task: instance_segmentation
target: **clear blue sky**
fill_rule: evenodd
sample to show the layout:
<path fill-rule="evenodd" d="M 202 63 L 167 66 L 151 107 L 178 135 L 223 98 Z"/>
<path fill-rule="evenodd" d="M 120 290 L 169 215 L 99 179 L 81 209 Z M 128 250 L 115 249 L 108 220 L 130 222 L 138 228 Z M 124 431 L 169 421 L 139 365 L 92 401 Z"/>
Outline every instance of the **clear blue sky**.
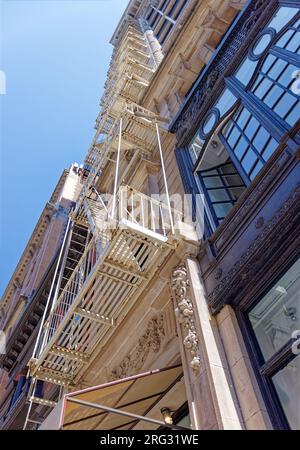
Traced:
<path fill-rule="evenodd" d="M 1 206 L 1 249 L 0 296 L 9 280 L 43 208 L 50 196 L 63 169 L 75 161 L 82 162 L 94 133 L 94 122 L 99 110 L 99 102 L 112 50 L 109 40 L 128 2 L 123 0 L 0 0 L 1 10 L 1 26 L 0 30 L 1 54 L 0 70 L 4 70 L 6 74 L 6 95 L 0 95 L 1 111 Z"/>

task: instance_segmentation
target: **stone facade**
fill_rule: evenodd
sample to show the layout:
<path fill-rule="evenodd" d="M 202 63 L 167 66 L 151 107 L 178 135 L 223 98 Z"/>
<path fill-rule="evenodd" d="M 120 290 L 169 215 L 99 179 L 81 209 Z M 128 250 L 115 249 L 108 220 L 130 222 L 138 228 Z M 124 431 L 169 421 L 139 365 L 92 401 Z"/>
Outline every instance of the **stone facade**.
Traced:
<path fill-rule="evenodd" d="M 284 133 L 285 125 L 278 119 L 273 126 L 276 137 L 281 134 L 277 148 L 219 224 L 213 226 L 206 208 L 203 235 L 181 217 L 173 233 L 171 210 L 167 195 L 201 194 L 199 179 L 201 152 L 197 161 L 191 161 L 190 145 L 196 134 L 203 129 L 210 112 L 223 90 L 233 85 L 231 78 L 258 36 L 284 2 L 270 1 L 266 10 L 264 1 L 227 0 L 166 2 L 165 10 L 159 12 L 145 0 L 130 0 L 111 40 L 114 50 L 99 115 L 96 121 L 96 135 L 78 178 L 66 175 L 55 195 L 56 208 L 47 207 L 37 227 L 43 227 L 38 245 L 34 234 L 7 289 L 4 299 L 3 323 L 12 325 L 10 349 L 26 325 L 25 319 L 18 321 L 26 303 L 33 316 L 40 301 L 45 305 L 47 299 L 37 295 L 26 301 L 29 291 L 43 289 L 48 295 L 52 279 L 57 289 L 55 301 L 46 308 L 39 336 L 40 313 L 31 334 L 36 340 L 38 349 L 31 356 L 33 340 L 24 353 L 21 366 L 8 356 L 2 359 L 2 377 L 7 379 L 29 363 L 29 374 L 43 384 L 52 412 L 40 404 L 33 411 L 45 429 L 60 426 L 55 419 L 62 410 L 62 394 L 136 375 L 143 372 L 182 364 L 182 377 L 144 414 L 161 421 L 160 409 L 167 406 L 174 415 L 183 408 L 193 429 L 207 430 L 288 428 L 287 420 L 276 413 L 274 400 L 268 390 L 266 376 L 260 377 L 244 315 L 246 311 L 296 255 L 299 244 L 299 123 Z M 70 241 L 77 227 L 83 229 L 81 254 L 64 286 L 49 266 L 49 261 L 60 247 L 64 227 L 69 216 L 73 227 L 70 232 Z M 109 228 L 114 222 L 107 218 L 107 211 L 112 211 L 114 221 L 116 194 L 118 190 L 141 197 L 141 211 L 135 216 L 134 202 L 125 205 L 127 227 Z M 164 193 L 167 198 L 157 204 L 168 214 L 161 216 L 159 227 L 151 228 L 144 217 L 143 202 L 153 205 L 150 195 Z M 21 423 L 8 418 L 7 410 L 15 389 L 11 382 L 10 392 L 2 392 L 3 428 L 22 428 Z M 203 137 L 202 148 L 218 149 L 219 141 L 208 147 L 216 136 L 215 132 Z M 65 198 L 77 202 L 71 214 L 66 214 Z M 156 428 L 141 421 L 127 426 L 135 429 Z M 41 248 L 48 249 L 47 257 L 34 260 Z M 36 385 L 30 388 L 29 396 L 35 397 Z M 27 272 L 21 276 L 19 268 L 25 264 Z M 239 104 L 235 104 L 226 119 L 232 116 Z M 64 298 L 65 286 L 69 287 L 70 297 Z M 288 361 L 291 356 L 287 349 L 282 356 Z M 79 422 L 70 426 L 79 429 L 85 425 Z M 95 422 L 94 428 L 101 429 L 101 423 Z M 268 123 L 273 121 L 267 117 L 262 124 Z M 240 102 L 248 100 L 244 93 Z M 271 365 L 262 368 L 267 373 Z M 169 230 L 163 229 L 168 220 Z M 70 245 L 65 252 L 67 258 Z"/>

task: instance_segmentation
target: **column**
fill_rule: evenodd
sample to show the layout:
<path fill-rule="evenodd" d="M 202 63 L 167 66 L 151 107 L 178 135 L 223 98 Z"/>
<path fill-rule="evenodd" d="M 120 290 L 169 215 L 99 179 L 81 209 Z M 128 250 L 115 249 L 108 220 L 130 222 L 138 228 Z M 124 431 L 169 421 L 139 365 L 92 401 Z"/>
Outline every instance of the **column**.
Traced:
<path fill-rule="evenodd" d="M 181 354 L 192 426 L 195 429 L 243 429 L 244 425 L 238 402 L 232 381 L 222 343 L 215 318 L 210 315 L 207 305 L 197 260 L 192 257 L 186 257 L 183 262 L 173 270 L 171 282 L 178 331 L 181 349 Z"/>

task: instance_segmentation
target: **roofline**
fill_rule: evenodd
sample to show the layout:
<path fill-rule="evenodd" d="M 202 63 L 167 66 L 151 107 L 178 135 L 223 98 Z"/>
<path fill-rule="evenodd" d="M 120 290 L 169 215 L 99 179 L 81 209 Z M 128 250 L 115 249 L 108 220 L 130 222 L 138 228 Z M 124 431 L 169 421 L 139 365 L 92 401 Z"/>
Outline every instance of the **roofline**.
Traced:
<path fill-rule="evenodd" d="M 69 169 L 64 169 L 49 200 L 46 204 L 38 220 L 22 254 L 12 275 L 8 283 L 0 300 L 0 311 L 5 312 L 9 299 L 5 298 L 10 295 L 10 291 L 13 287 L 13 283 L 21 276 L 20 272 L 23 265 L 28 263 L 26 263 L 26 258 L 27 258 L 34 240 L 39 228 L 49 213 L 53 212 L 54 208 L 54 204 L 57 200 L 61 190 L 62 184 L 65 180 L 69 172 Z M 1 322 L 3 317 L 0 317 Z"/>
<path fill-rule="evenodd" d="M 118 36 L 118 35 L 121 31 L 121 28 L 124 23 L 127 19 L 129 17 L 135 18 L 136 14 L 140 11 L 141 7 L 142 6 L 146 6 L 146 4 L 150 4 L 149 0 L 130 0 L 118 23 L 112 36 L 109 42 L 114 46 L 117 44 Z"/>

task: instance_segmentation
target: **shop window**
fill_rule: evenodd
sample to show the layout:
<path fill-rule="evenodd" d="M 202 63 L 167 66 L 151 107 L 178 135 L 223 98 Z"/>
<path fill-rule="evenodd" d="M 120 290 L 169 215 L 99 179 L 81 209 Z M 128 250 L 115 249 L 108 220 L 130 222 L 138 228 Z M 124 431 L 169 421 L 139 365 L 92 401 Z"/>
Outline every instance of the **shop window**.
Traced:
<path fill-rule="evenodd" d="M 265 380 L 271 392 L 274 403 L 282 409 L 288 425 L 291 429 L 300 429 L 300 369 L 299 365 L 300 359 L 299 353 L 293 345 L 293 338 L 300 328 L 300 258 L 292 266 L 256 304 L 246 314 L 253 336 L 260 373 Z"/>

